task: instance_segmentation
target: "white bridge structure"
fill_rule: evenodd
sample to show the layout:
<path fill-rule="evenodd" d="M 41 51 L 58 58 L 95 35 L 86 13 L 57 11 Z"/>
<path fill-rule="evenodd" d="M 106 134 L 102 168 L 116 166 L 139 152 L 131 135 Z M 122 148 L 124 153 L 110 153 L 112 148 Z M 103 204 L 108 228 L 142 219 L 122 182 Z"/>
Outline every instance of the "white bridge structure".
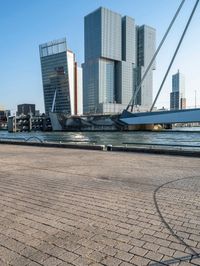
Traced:
<path fill-rule="evenodd" d="M 119 120 L 127 125 L 137 125 L 158 124 L 165 124 L 186 123 L 191 123 L 200 122 L 200 108 L 196 108 L 197 109 L 172 110 L 174 111 L 163 111 L 145 112 L 131 113 L 125 110 L 120 117 Z"/>
<path fill-rule="evenodd" d="M 159 96 L 167 77 L 175 59 L 180 48 L 183 40 L 188 29 L 194 14 L 199 3 L 199 0 L 196 0 L 188 20 L 171 60 L 160 86 L 149 112 L 133 113 L 133 108 L 136 104 L 136 98 L 141 88 L 142 83 L 143 83 L 161 48 L 177 17 L 185 2 L 185 0 L 182 0 L 180 5 L 177 10 L 169 26 L 158 47 L 146 70 L 129 103 L 127 107 L 123 112 L 118 120 L 127 125 L 137 125 L 160 124 L 166 124 L 183 123 L 187 123 L 200 122 L 200 109 L 196 108 L 197 109 L 172 110 L 168 111 L 152 111 Z M 131 112 L 128 111 L 129 108 L 131 108 Z"/>

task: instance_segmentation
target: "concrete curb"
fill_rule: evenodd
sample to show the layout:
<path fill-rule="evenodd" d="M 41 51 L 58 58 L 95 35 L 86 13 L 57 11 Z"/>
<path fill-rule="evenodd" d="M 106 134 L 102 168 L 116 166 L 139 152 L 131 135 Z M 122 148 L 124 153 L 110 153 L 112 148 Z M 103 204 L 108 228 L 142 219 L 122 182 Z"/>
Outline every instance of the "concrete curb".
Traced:
<path fill-rule="evenodd" d="M 14 145 L 29 146 L 43 147 L 60 148 L 80 149 L 93 150 L 104 150 L 105 148 L 105 146 L 103 145 L 95 145 L 73 144 L 55 143 L 50 143 L 42 142 L 44 143 L 34 142 L 30 142 L 12 141 L 4 141 L 0 140 L 0 144 Z"/>
<path fill-rule="evenodd" d="M 113 146 L 112 149 L 113 152 L 130 152 L 145 153 L 154 154 L 167 155 L 182 156 L 199 157 L 200 157 L 200 151 L 178 150 L 167 149 L 149 148 L 130 147 L 117 146 Z"/>
<path fill-rule="evenodd" d="M 42 147 L 59 148 L 80 149 L 91 150 L 95 150 L 111 152 L 126 152 L 147 153 L 151 154 L 168 155 L 181 156 L 196 157 L 200 157 L 200 151 L 175 150 L 169 149 L 148 148 L 131 147 L 106 145 L 94 145 L 74 144 L 54 143 L 50 143 L 42 142 L 44 143 L 34 142 L 30 142 L 12 141 L 0 140 L 0 144 L 14 145 L 29 146 Z"/>

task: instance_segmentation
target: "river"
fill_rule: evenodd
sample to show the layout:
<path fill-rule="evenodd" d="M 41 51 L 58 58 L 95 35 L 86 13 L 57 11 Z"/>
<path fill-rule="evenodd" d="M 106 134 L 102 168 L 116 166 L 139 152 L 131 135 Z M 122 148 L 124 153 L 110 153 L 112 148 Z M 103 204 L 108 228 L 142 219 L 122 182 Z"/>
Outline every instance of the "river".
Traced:
<path fill-rule="evenodd" d="M 145 132 L 141 131 L 129 132 L 29 132 L 13 133 L 9 133 L 5 130 L 0 131 L 0 139 L 9 139 L 26 140 L 30 138 L 30 142 L 32 140 L 46 142 L 76 143 L 94 143 L 102 145 L 125 145 L 125 143 L 130 143 L 153 144 L 187 145 L 196 146 L 194 145 L 200 146 L 200 127 L 196 128 L 180 128 L 177 130 L 170 130 L 158 132 Z"/>

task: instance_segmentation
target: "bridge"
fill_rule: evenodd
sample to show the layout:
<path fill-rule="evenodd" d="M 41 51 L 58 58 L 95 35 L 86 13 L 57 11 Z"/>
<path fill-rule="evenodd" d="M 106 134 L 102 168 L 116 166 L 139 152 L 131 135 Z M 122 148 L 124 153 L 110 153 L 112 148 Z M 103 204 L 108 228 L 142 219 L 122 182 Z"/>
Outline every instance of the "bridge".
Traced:
<path fill-rule="evenodd" d="M 200 122 L 200 107 L 195 109 L 176 110 L 170 111 L 165 111 L 145 112 L 131 113 L 125 110 L 121 115 L 119 120 L 127 125 L 135 125 L 156 124 L 166 124 L 183 123 L 187 123 Z"/>
<path fill-rule="evenodd" d="M 161 48 L 167 37 L 167 36 L 171 29 L 178 15 L 184 4 L 185 0 L 182 0 L 180 5 L 175 14 L 169 26 L 158 47 L 147 68 L 145 72 L 130 101 L 127 107 L 123 112 L 119 118 L 119 121 L 127 125 L 137 125 L 160 124 L 166 124 L 183 123 L 187 123 L 200 122 L 200 108 L 192 109 L 177 110 L 163 111 L 152 111 L 159 96 L 167 77 L 175 59 L 180 48 L 186 33 L 188 29 L 194 14 L 199 3 L 199 0 L 196 0 L 193 8 L 185 27 L 171 60 L 160 86 L 149 112 L 143 112 L 133 113 L 133 108 L 136 104 L 136 100 L 138 93 L 141 89 L 142 83 L 143 83 Z M 129 108 L 132 110 L 129 112 Z"/>

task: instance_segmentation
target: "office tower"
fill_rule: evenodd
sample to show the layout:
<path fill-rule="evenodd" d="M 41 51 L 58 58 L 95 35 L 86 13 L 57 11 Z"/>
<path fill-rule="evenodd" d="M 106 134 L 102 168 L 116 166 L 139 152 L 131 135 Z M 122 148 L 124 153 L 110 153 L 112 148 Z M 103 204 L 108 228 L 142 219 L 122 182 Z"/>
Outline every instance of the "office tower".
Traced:
<path fill-rule="evenodd" d="M 137 85 L 139 84 L 141 79 L 145 72 L 155 52 L 156 43 L 155 42 L 156 37 L 155 33 L 155 29 L 146 25 L 144 25 L 140 27 L 137 27 L 137 81 Z M 142 84 L 141 88 L 137 96 L 136 104 L 138 105 L 142 105 L 144 109 L 148 109 L 151 105 L 153 100 L 153 70 L 155 70 L 155 62 L 154 62 L 143 83 Z"/>
<path fill-rule="evenodd" d="M 185 79 L 184 75 L 179 72 L 179 69 L 178 72 L 172 76 L 172 91 L 170 94 L 170 109 L 172 110 L 185 109 L 186 107 L 185 89 Z"/>
<path fill-rule="evenodd" d="M 20 115 L 33 115 L 34 117 L 35 113 L 35 104 L 19 104 L 21 105 L 17 105 L 17 113 L 18 117 Z"/>
<path fill-rule="evenodd" d="M 116 102 L 121 104 L 125 107 L 129 102 L 133 94 L 133 86 L 136 81 L 135 76 L 134 78 L 134 73 L 136 65 L 136 28 L 134 19 L 127 16 L 126 16 L 121 19 L 122 27 L 122 55 L 121 60 L 115 63 L 116 64 L 115 81 L 115 89 L 116 93 L 115 98 Z"/>
<path fill-rule="evenodd" d="M 80 115 L 84 114 L 83 113 L 83 82 L 82 67 L 78 67 L 76 63 L 76 67 L 75 68 L 77 72 L 76 75 L 76 85 L 77 83 L 75 98 L 76 96 L 75 101 L 75 114 Z"/>
<path fill-rule="evenodd" d="M 46 115 L 51 111 L 61 113 L 65 113 L 71 115 L 77 114 L 77 110 L 75 106 L 82 104 L 82 80 L 74 76 L 77 75 L 77 64 L 75 61 L 75 56 L 73 52 L 67 49 L 67 44 L 65 38 L 57 40 L 43 44 L 39 46 L 41 64 L 43 87 L 44 98 L 45 110 Z M 76 84 L 79 80 L 80 84 Z M 79 73 L 81 77 L 81 74 L 79 69 Z"/>
<path fill-rule="evenodd" d="M 83 65 L 83 109 L 84 113 L 99 113 L 120 111 L 127 106 L 132 96 L 136 86 L 140 80 L 140 76 L 149 62 L 148 60 L 155 51 L 155 30 L 147 26 L 137 27 L 133 18 L 126 16 L 123 17 L 119 14 L 105 8 L 100 7 L 96 10 L 85 17 L 84 23 L 85 45 L 85 61 Z M 148 81 L 143 86 L 142 93 L 143 97 L 138 98 L 137 104 L 150 107 L 152 100 L 152 73 L 147 77 Z M 142 59 L 138 62 L 137 56 Z M 140 36 L 140 42 L 137 40 Z M 144 98 L 149 96 L 149 99 Z"/>

